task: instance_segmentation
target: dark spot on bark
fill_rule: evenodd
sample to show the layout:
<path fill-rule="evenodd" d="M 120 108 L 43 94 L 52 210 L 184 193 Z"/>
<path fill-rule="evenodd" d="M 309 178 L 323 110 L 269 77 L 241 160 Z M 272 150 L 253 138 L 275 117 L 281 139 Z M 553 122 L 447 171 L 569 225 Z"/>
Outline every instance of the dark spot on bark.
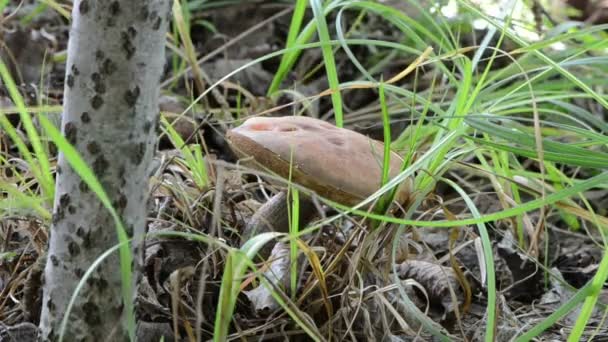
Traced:
<path fill-rule="evenodd" d="M 75 241 L 72 241 L 68 242 L 68 250 L 69 254 L 73 257 L 78 255 L 80 252 L 80 248 L 76 242 Z"/>
<path fill-rule="evenodd" d="M 94 109 L 98 109 L 103 105 L 103 101 L 104 102 L 102 97 L 98 95 L 95 95 L 91 100 L 91 105 L 93 108 Z"/>
<path fill-rule="evenodd" d="M 106 85 L 102 83 L 104 82 L 100 82 L 96 84 L 95 85 L 93 88 L 98 94 L 102 94 L 106 92 Z"/>
<path fill-rule="evenodd" d="M 59 201 L 60 206 L 64 207 L 70 204 L 71 200 L 71 199 L 68 193 L 61 195 Z"/>
<path fill-rule="evenodd" d="M 67 122 L 65 125 L 64 130 L 64 135 L 66 139 L 69 143 L 73 145 L 76 143 L 77 135 L 77 130 L 75 125 L 71 122 Z"/>
<path fill-rule="evenodd" d="M 58 208 L 53 214 L 52 217 L 52 223 L 53 225 L 57 225 L 58 222 L 64 218 L 64 214 L 63 210 Z"/>
<path fill-rule="evenodd" d="M 99 278 L 98 281 L 98 287 L 100 290 L 104 290 L 108 288 L 108 281 L 103 278 Z"/>
<path fill-rule="evenodd" d="M 91 76 L 91 78 L 94 84 L 94 89 L 98 94 L 102 94 L 105 93 L 106 90 L 105 85 L 101 76 L 99 73 L 93 73 Z"/>
<path fill-rule="evenodd" d="M 166 15 L 166 19 L 169 23 L 171 21 L 172 17 L 172 11 L 170 7 L 169 8 L 165 13 Z"/>
<path fill-rule="evenodd" d="M 127 30 L 127 32 L 131 38 L 134 38 L 136 36 L 137 32 L 137 31 L 133 26 L 129 26 Z"/>
<path fill-rule="evenodd" d="M 92 288 L 97 285 L 97 278 L 93 276 L 89 277 L 88 278 L 86 281 L 88 286 Z"/>
<path fill-rule="evenodd" d="M 152 126 L 152 122 L 150 121 L 146 121 L 143 126 L 143 132 L 147 134 L 148 133 L 149 133 Z"/>
<path fill-rule="evenodd" d="M 71 199 L 68 193 L 61 195 L 59 200 L 59 204 L 56 208 L 56 210 L 52 218 L 52 224 L 56 224 L 65 217 L 66 207 L 70 205 Z"/>
<path fill-rule="evenodd" d="M 115 64 L 111 59 L 107 58 L 106 58 L 103 63 L 100 70 L 102 74 L 106 75 L 110 75 L 114 72 L 115 72 L 117 68 Z"/>
<path fill-rule="evenodd" d="M 51 264 L 55 267 L 57 267 L 59 265 L 59 261 L 57 257 L 53 254 L 51 254 L 49 258 L 50 258 L 51 262 Z"/>
<path fill-rule="evenodd" d="M 57 165 L 56 170 L 57 175 L 61 175 L 63 170 L 62 169 L 60 165 Z"/>
<path fill-rule="evenodd" d="M 67 209 L 69 214 L 74 215 L 76 212 L 76 207 L 73 205 L 69 205 Z"/>
<path fill-rule="evenodd" d="M 126 172 L 126 169 L 124 165 L 121 165 L 118 170 L 118 177 L 122 179 L 122 177 L 123 179 Z"/>
<path fill-rule="evenodd" d="M 83 240 L 82 244 L 83 248 L 88 249 L 92 246 L 91 241 L 90 235 L 91 235 L 89 231 L 83 238 Z"/>
<path fill-rule="evenodd" d="M 103 157 L 105 156 L 99 156 L 93 163 L 93 170 L 97 176 L 99 176 L 105 174 L 105 172 L 109 165 L 108 161 Z"/>
<path fill-rule="evenodd" d="M 116 208 L 121 211 L 125 209 L 127 205 L 128 201 L 126 196 L 122 193 L 118 196 L 120 197 L 115 201 L 114 206 Z"/>
<path fill-rule="evenodd" d="M 153 30 L 158 30 L 160 28 L 162 21 L 161 17 L 157 16 L 156 17 L 156 18 L 152 27 Z"/>
<path fill-rule="evenodd" d="M 144 5 L 141 9 L 139 13 L 139 16 L 140 20 L 144 21 L 148 19 L 149 14 L 149 10 L 147 6 Z"/>
<path fill-rule="evenodd" d="M 81 246 L 85 249 L 89 249 L 92 245 L 91 241 L 92 241 L 91 237 L 92 233 L 91 229 L 90 229 L 85 232 L 85 229 L 81 227 L 82 228 L 80 238 L 81 236 L 82 242 Z M 78 234 L 78 229 L 77 231 L 77 236 Z"/>
<path fill-rule="evenodd" d="M 124 98 L 127 103 L 131 108 L 135 105 L 138 98 L 140 94 L 140 88 L 137 86 L 131 90 L 127 90 L 124 95 Z"/>
<path fill-rule="evenodd" d="M 79 189 L 81 192 L 82 193 L 87 193 L 89 192 L 89 188 L 85 181 L 81 180 L 79 184 Z"/>
<path fill-rule="evenodd" d="M 72 64 L 71 69 L 74 76 L 78 76 L 80 73 L 78 69 L 75 64 Z"/>
<path fill-rule="evenodd" d="M 76 268 L 74 271 L 74 273 L 78 278 L 82 278 L 83 277 L 85 272 L 84 271 L 84 270 L 80 268 Z"/>
<path fill-rule="evenodd" d="M 49 298 L 46 304 L 48 309 L 49 309 L 50 312 L 54 312 L 56 308 L 55 304 L 53 303 L 52 298 Z"/>
<path fill-rule="evenodd" d="M 136 145 L 130 157 L 131 161 L 134 165 L 138 165 L 141 163 L 145 153 L 146 148 L 146 144 L 142 142 Z"/>
<path fill-rule="evenodd" d="M 99 144 L 94 141 L 93 141 L 89 143 L 88 143 L 86 147 L 88 152 L 93 155 L 98 154 L 101 150 Z"/>
<path fill-rule="evenodd" d="M 96 60 L 98 61 L 102 61 L 105 57 L 105 53 L 101 50 L 96 50 L 95 55 Z"/>
<path fill-rule="evenodd" d="M 88 0 L 82 0 L 79 5 L 79 11 L 81 14 L 85 14 L 88 13 L 89 9 L 89 7 Z"/>
<path fill-rule="evenodd" d="M 126 58 L 128 61 L 133 56 L 136 50 L 136 49 L 132 42 L 128 32 L 124 31 L 122 32 L 121 33 L 121 45 L 124 52 L 125 52 Z"/>
<path fill-rule="evenodd" d="M 117 1 L 113 1 L 110 5 L 109 9 L 110 11 L 110 15 L 115 16 L 119 14 L 120 12 L 120 3 Z"/>
<path fill-rule="evenodd" d="M 132 224 L 128 224 L 125 226 L 125 230 L 129 235 L 133 235 L 132 234 L 134 230 L 134 228 Z M 132 266 L 135 264 L 131 264 Z M 132 262 L 134 261 L 133 259 Z"/>
<path fill-rule="evenodd" d="M 90 121 L 90 117 L 89 113 L 85 111 L 81 114 L 80 118 L 83 123 L 89 123 Z"/>
<path fill-rule="evenodd" d="M 83 310 L 85 323 L 86 321 L 88 325 L 94 326 L 98 326 L 101 321 L 100 316 L 100 311 L 98 307 L 95 303 L 91 302 L 86 302 L 88 303 L 84 303 L 82 308 Z"/>
<path fill-rule="evenodd" d="M 76 234 L 77 236 L 82 238 L 84 235 L 84 228 L 81 226 L 79 226 L 76 231 Z"/>
<path fill-rule="evenodd" d="M 75 80 L 73 75 L 72 74 L 68 74 L 66 78 L 66 83 L 69 88 L 72 88 L 74 86 Z"/>
<path fill-rule="evenodd" d="M 105 291 L 108 287 L 108 282 L 102 277 L 96 277 L 92 276 L 87 279 L 87 284 L 92 288 L 97 288 L 99 292 L 101 292 Z"/>

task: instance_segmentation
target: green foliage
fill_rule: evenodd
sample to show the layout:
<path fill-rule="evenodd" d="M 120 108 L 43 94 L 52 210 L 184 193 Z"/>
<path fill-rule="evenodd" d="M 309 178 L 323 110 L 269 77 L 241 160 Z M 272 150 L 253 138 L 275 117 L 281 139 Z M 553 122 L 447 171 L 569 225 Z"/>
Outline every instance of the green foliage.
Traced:
<path fill-rule="evenodd" d="M 28 112 L 23 99 L 18 90 L 4 62 L 0 59 L 0 75 L 18 111 L 21 122 L 27 134 L 28 141 L 34 151 L 33 155 L 25 142 L 17 132 L 4 113 L 0 110 L 0 126 L 8 135 L 11 140 L 17 147 L 21 155 L 25 160 L 30 170 L 33 174 L 42 189 L 42 196 L 51 206 L 54 196 L 54 181 L 51 170 L 48 153 L 43 147 L 40 136 L 34 125 L 31 115 Z"/>
<path fill-rule="evenodd" d="M 202 189 L 209 185 L 209 179 L 207 171 L 207 167 L 202 152 L 201 144 L 186 144 L 185 142 L 179 134 L 167 120 L 163 117 L 161 117 L 161 122 L 165 131 L 170 139 L 172 144 L 182 152 L 183 160 L 194 182 L 199 189 Z"/>

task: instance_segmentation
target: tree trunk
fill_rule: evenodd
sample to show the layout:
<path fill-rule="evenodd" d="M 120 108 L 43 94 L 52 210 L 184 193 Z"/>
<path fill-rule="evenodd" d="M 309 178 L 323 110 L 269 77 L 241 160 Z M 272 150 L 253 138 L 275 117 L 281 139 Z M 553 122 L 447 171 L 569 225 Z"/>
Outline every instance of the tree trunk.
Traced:
<path fill-rule="evenodd" d="M 74 4 L 67 60 L 62 129 L 64 136 L 72 144 L 95 173 L 122 219 L 128 234 L 136 239 L 145 232 L 148 185 L 147 173 L 155 148 L 158 113 L 157 102 L 164 61 L 164 41 L 170 13 L 170 0 L 76 0 Z M 57 341 L 64 313 L 77 284 L 91 264 L 104 252 L 117 244 L 116 226 L 109 212 L 68 164 L 62 153 L 58 159 L 55 203 L 47 263 L 45 268 L 43 305 L 40 326 L 43 340 Z M 64 337 L 65 341 L 123 341 L 129 338 L 125 325 L 121 285 L 120 265 L 117 253 L 113 253 L 88 279 L 73 308 Z M 140 258 L 134 253 L 133 279 L 138 280 Z"/>

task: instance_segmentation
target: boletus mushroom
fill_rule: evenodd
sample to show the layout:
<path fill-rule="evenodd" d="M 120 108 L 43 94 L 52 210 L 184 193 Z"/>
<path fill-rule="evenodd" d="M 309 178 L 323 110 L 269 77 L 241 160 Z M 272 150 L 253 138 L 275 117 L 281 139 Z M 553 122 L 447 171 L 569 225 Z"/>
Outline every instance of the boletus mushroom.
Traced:
<path fill-rule="evenodd" d="M 291 171 L 291 178 L 293 182 L 313 191 L 320 196 L 345 205 L 354 205 L 368 197 L 381 187 L 384 146 L 382 142 L 377 141 L 351 130 L 337 127 L 325 121 L 308 117 L 296 116 L 286 117 L 256 117 L 248 119 L 240 126 L 228 131 L 226 136 L 229 144 L 237 156 L 247 165 L 260 170 L 268 170 L 287 180 Z M 286 195 L 283 191 L 269 201 L 255 214 L 242 236 L 244 242 L 255 233 L 272 230 L 288 232 L 287 205 Z M 403 160 L 397 153 L 391 152 L 389 177 L 393 178 L 399 173 Z M 315 207 L 311 201 L 302 201 L 300 209 L 301 222 L 309 219 L 315 214 Z M 407 181 L 400 186 L 396 197 L 397 201 L 406 202 L 412 189 Z"/>

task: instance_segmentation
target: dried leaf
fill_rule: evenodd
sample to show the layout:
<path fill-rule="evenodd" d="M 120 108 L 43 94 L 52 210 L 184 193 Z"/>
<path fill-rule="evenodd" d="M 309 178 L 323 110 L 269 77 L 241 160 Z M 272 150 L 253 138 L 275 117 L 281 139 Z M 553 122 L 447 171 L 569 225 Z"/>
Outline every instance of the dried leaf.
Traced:
<path fill-rule="evenodd" d="M 289 246 L 283 243 L 277 243 L 272 250 L 269 260 L 269 266 L 262 276 L 266 278 L 273 286 L 275 288 L 287 288 L 289 280 L 290 265 L 289 250 Z M 280 306 L 272 296 L 272 290 L 263 285 L 260 285 L 251 291 L 244 291 L 245 294 L 251 302 L 256 313 L 268 313 L 277 309 Z"/>

